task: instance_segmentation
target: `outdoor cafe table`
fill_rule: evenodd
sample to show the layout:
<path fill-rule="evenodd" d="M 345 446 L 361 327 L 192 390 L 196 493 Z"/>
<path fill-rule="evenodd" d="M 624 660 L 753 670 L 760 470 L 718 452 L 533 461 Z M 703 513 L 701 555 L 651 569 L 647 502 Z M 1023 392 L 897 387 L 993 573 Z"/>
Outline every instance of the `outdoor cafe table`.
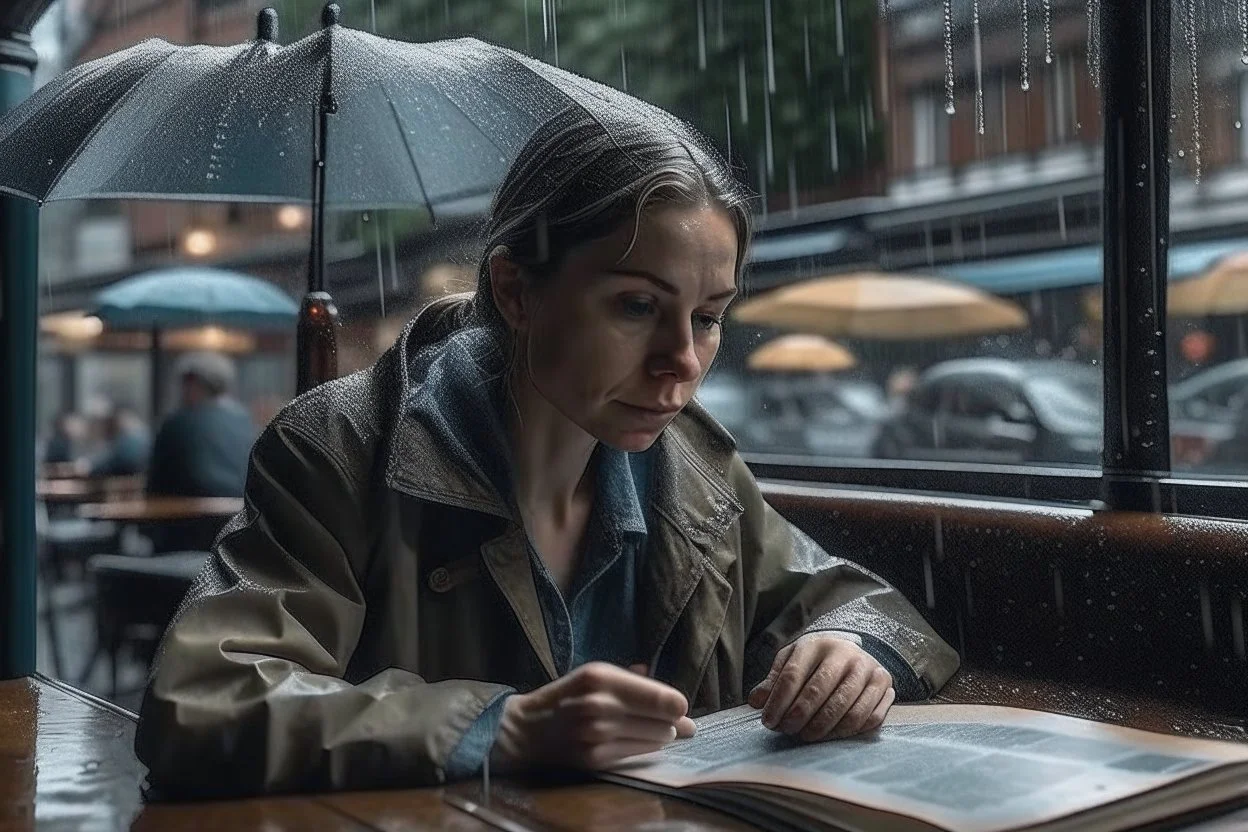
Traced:
<path fill-rule="evenodd" d="M 229 518 L 243 510 L 242 498 L 213 497 L 143 496 L 134 498 L 81 505 L 78 510 L 79 517 L 96 520 L 106 520 L 121 523 L 154 523 L 205 518 Z"/>
<path fill-rule="evenodd" d="M 48 503 L 88 503 L 120 497 L 127 497 L 141 492 L 143 487 L 143 478 L 130 476 L 99 478 L 51 478 L 38 480 L 36 489 L 38 498 Z"/>
<path fill-rule="evenodd" d="M 314 829 L 353 832 L 449 829 L 461 832 L 484 832 L 495 828 L 445 803 L 442 788 L 310 795 L 189 803 L 144 803 L 139 792 L 145 771 L 132 752 L 135 715 L 44 677 L 0 682 L 0 832 L 41 827 L 151 830 L 228 829 L 232 832 L 277 832 Z M 736 832 L 749 828 L 725 815 L 674 799 L 601 783 L 583 782 L 537 784 L 506 780 L 496 783 L 495 792 L 509 795 L 508 805 L 523 804 L 525 816 L 509 815 L 531 829 L 610 830 L 633 829 Z M 964 668 L 937 697 L 943 701 L 1015 705 L 1091 717 L 1111 715 L 1114 722 L 1152 730 L 1243 740 L 1241 721 L 1179 705 L 1041 680 L 1026 680 Z M 1188 827 L 1188 832 L 1225 832 L 1248 827 L 1248 811 Z"/>

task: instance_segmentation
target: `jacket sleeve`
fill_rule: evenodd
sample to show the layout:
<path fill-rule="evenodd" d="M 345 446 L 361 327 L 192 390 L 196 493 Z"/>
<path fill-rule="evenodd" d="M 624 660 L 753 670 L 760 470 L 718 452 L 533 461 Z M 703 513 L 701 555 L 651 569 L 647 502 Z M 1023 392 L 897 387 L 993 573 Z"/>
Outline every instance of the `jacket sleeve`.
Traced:
<path fill-rule="evenodd" d="M 142 705 L 135 745 L 139 757 L 150 769 L 149 782 L 159 794 L 204 795 L 429 785 L 445 781 L 448 761 L 469 728 L 508 687 L 481 682 L 454 680 L 427 683 L 417 674 L 392 667 L 354 685 L 342 678 L 362 630 L 366 605 L 356 576 L 370 549 L 367 486 L 352 480 L 348 467 L 296 425 L 275 423 L 259 438 L 252 455 L 243 511 L 224 529 L 209 560 L 166 633 Z"/>
<path fill-rule="evenodd" d="M 862 647 L 891 672 L 899 700 L 927 699 L 941 688 L 959 667 L 959 657 L 900 592 L 874 573 L 845 559 L 829 555 L 807 535 L 789 523 L 765 502 L 752 476 L 738 458 L 737 492 L 746 509 L 742 517 L 744 574 L 749 632 L 745 648 L 745 686 L 748 690 L 766 675 L 778 650 L 808 632 L 835 631 L 857 635 Z"/>

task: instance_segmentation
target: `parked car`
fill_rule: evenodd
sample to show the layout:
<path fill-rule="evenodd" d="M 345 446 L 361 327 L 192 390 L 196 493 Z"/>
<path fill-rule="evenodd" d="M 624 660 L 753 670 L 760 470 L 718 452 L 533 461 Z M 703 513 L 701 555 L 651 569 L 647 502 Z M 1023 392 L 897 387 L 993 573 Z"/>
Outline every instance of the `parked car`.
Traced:
<path fill-rule="evenodd" d="M 1100 461 L 1102 426 L 1101 374 L 1096 367 L 1060 361 L 1015 361 L 987 358 L 943 362 L 924 373 L 900 412 L 885 424 L 873 449 L 879 458 L 985 463 L 1096 464 Z"/>
<path fill-rule="evenodd" d="M 1223 465 L 1235 467 L 1238 473 L 1248 473 L 1248 468 L 1236 460 L 1248 458 L 1248 441 L 1248 435 L 1238 435 L 1243 432 L 1239 427 L 1248 405 L 1248 359 L 1238 359 L 1209 368 L 1173 385 L 1170 393 L 1173 467 L 1179 470 L 1213 470 Z"/>
<path fill-rule="evenodd" d="M 725 375 L 708 377 L 699 389 L 698 400 L 733 434 L 741 451 L 809 456 L 862 458 L 868 456 L 889 410 L 882 389 L 870 382 L 831 378 L 824 376 L 752 376 L 744 380 Z"/>

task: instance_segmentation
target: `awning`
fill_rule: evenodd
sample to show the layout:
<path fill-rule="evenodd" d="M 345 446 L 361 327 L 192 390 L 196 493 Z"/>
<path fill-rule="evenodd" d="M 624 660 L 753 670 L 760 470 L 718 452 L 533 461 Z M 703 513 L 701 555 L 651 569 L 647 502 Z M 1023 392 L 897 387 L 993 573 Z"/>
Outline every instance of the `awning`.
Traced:
<path fill-rule="evenodd" d="M 850 234 L 844 227 L 832 228 L 806 232 L 768 235 L 756 237 L 751 246 L 748 257 L 750 263 L 779 261 L 830 254 L 844 249 L 850 241 Z"/>
<path fill-rule="evenodd" d="M 1066 288 L 1100 284 L 1103 276 L 1102 253 L 1100 246 L 1086 246 L 944 267 L 936 270 L 936 275 L 968 283 L 995 294 L 1006 295 L 1049 289 Z M 1248 238 L 1176 245 L 1170 250 L 1169 279 L 1179 280 L 1204 272 L 1227 255 L 1248 250 Z"/>

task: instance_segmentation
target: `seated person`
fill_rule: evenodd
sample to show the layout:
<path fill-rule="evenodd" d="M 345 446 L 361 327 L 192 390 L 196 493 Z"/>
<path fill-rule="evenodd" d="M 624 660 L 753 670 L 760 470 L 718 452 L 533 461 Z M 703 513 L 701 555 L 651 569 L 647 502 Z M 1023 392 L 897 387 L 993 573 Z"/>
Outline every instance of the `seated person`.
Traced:
<path fill-rule="evenodd" d="M 86 433 L 86 425 L 79 415 L 70 411 L 66 411 L 57 415 L 43 451 L 43 460 L 45 464 L 63 465 L 77 462 Z"/>
<path fill-rule="evenodd" d="M 544 125 L 521 151 L 494 200 L 475 295 L 443 297 L 426 308 L 372 368 L 309 391 L 278 415 L 255 444 L 243 510 L 227 527 L 166 637 L 142 706 L 135 746 L 157 790 L 167 795 L 422 786 L 477 775 L 488 757 L 494 772 L 555 764 L 598 769 L 693 733 L 692 716 L 750 702 L 771 729 L 811 741 L 847 736 L 879 727 L 894 700 L 928 699 L 955 671 L 959 659 L 901 594 L 873 573 L 823 550 L 769 507 L 729 436 L 692 398 L 718 351 L 727 307 L 738 289 L 751 231 L 747 197 L 722 159 L 693 131 L 661 111 L 639 106 L 595 113 L 571 107 Z"/>
<path fill-rule="evenodd" d="M 165 420 L 156 436 L 147 483 L 148 494 L 196 497 L 242 497 L 249 455 L 257 432 L 246 408 L 230 395 L 235 375 L 232 360 L 218 353 L 189 353 L 180 366 L 181 390 L 181 407 Z"/>
<path fill-rule="evenodd" d="M 86 466 L 88 477 L 111 477 L 140 475 L 147 469 L 151 452 L 151 438 L 147 427 L 133 409 L 119 404 L 105 418 L 103 426 L 104 449 L 88 461 Z"/>

